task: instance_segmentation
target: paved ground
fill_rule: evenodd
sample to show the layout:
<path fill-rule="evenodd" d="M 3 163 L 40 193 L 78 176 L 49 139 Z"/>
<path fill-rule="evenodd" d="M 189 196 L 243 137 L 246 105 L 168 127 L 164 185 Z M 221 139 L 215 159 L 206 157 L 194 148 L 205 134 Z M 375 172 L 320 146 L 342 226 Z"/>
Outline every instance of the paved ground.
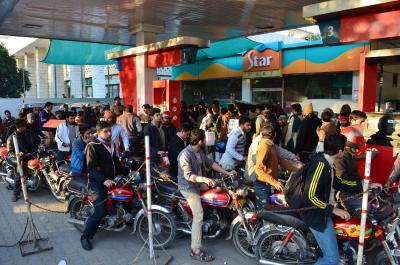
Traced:
<path fill-rule="evenodd" d="M 97 234 L 94 242 L 94 250 L 87 252 L 81 249 L 79 240 L 80 234 L 71 224 L 67 223 L 67 215 L 51 213 L 33 208 L 33 215 L 35 223 L 41 235 L 50 239 L 50 243 L 55 249 L 30 256 L 22 257 L 18 246 L 11 248 L 0 248 L 0 265 L 57 265 L 60 260 L 65 260 L 68 265 L 127 265 L 132 263 L 142 245 L 141 241 L 134 235 L 129 235 L 129 231 L 114 233 L 102 231 Z M 27 215 L 25 206 L 21 200 L 16 203 L 11 202 L 11 192 L 7 190 L 4 183 L 0 183 L 0 245 L 11 244 L 15 243 L 21 236 Z M 222 238 L 204 241 L 204 244 L 211 253 L 216 256 L 216 260 L 210 264 L 233 265 L 256 264 L 256 261 L 242 256 L 235 250 L 232 241 L 226 241 Z M 204 264 L 199 262 L 195 262 L 188 256 L 190 237 L 177 239 L 172 247 L 167 251 L 174 257 L 170 264 L 175 265 Z M 65 206 L 54 199 L 48 190 L 40 190 L 35 193 L 31 193 L 31 201 L 44 207 L 56 210 L 64 210 Z M 148 260 L 148 251 L 144 252 L 135 264 L 154 264 Z M 161 252 L 157 264 L 161 264 L 165 257 Z"/>

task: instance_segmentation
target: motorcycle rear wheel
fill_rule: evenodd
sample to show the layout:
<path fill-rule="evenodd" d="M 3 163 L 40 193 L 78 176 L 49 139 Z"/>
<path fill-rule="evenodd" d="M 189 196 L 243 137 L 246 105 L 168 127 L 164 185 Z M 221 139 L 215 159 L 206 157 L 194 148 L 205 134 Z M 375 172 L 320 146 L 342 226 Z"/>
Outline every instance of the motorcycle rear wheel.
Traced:
<path fill-rule="evenodd" d="M 174 242 L 176 234 L 176 225 L 173 219 L 170 214 L 157 210 L 153 210 L 152 213 L 153 226 L 154 228 L 153 235 L 154 241 L 153 245 L 155 249 L 160 249 L 167 248 Z M 148 221 L 146 215 L 142 215 L 137 222 L 137 230 L 139 238 L 145 243 L 148 239 Z"/>
<path fill-rule="evenodd" d="M 86 222 L 86 221 L 94 210 L 94 209 L 91 205 L 87 203 L 82 207 L 81 208 L 82 202 L 83 201 L 79 198 L 75 198 L 71 203 L 70 208 L 70 218 Z M 78 231 L 83 232 L 85 227 L 86 226 L 73 223 L 74 226 Z"/>
<path fill-rule="evenodd" d="M 380 250 L 382 251 L 379 251 L 375 257 L 375 261 L 374 264 L 379 265 L 389 265 L 391 264 L 388 257 L 386 252 L 384 250 Z M 396 257 L 394 257 L 395 259 L 396 262 Z"/>

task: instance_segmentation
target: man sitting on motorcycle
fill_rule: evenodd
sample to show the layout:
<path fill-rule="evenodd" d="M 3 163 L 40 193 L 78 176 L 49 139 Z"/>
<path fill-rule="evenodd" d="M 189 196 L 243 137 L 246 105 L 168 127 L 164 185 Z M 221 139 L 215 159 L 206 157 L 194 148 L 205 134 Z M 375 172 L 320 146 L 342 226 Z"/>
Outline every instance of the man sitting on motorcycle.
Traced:
<path fill-rule="evenodd" d="M 191 257 L 196 260 L 208 262 L 215 260 L 213 256 L 206 254 L 202 248 L 201 242 L 202 238 L 203 210 L 200 198 L 200 191 L 204 186 L 205 184 L 213 188 L 216 184 L 214 180 L 204 176 L 205 172 L 205 166 L 210 167 L 219 173 L 227 175 L 232 174 L 236 175 L 236 171 L 231 171 L 229 172 L 225 170 L 212 160 L 207 157 L 203 151 L 205 144 L 205 131 L 198 129 L 193 129 L 190 134 L 190 145 L 185 148 L 180 154 L 178 158 L 179 163 L 178 170 L 178 176 L 179 188 L 182 194 L 186 199 L 189 205 L 193 215 L 191 242 Z"/>
<path fill-rule="evenodd" d="M 94 190 L 94 212 L 87 220 L 85 228 L 81 237 L 81 244 L 83 249 L 89 250 L 93 249 L 90 240 L 92 240 L 102 220 L 106 213 L 106 209 L 104 203 L 107 198 L 107 190 L 115 184 L 113 180 L 119 172 L 125 175 L 129 173 L 127 169 L 123 168 L 118 159 L 116 153 L 116 148 L 111 136 L 111 125 L 105 121 L 101 121 L 96 125 L 96 129 L 98 137 L 94 141 L 87 144 L 85 151 L 87 168 L 89 179 L 89 186 L 92 192 Z"/>
<path fill-rule="evenodd" d="M 14 202 L 18 201 L 21 190 L 21 185 L 20 174 L 16 172 L 16 159 L 18 155 L 21 158 L 24 174 L 26 174 L 26 162 L 30 159 L 32 154 L 37 152 L 37 147 L 40 143 L 40 138 L 31 131 L 27 129 L 27 123 L 25 119 L 15 119 L 15 132 L 10 135 L 7 140 L 7 161 L 13 168 L 8 169 L 7 172 L 9 178 L 11 178 L 14 173 L 14 186 L 12 200 Z M 19 149 L 20 152 L 16 155 L 13 137 L 15 134 L 17 137 Z"/>
<path fill-rule="evenodd" d="M 87 144 L 92 141 L 94 140 L 93 134 L 92 130 L 89 125 L 85 124 L 80 124 L 78 127 L 78 138 L 75 139 L 72 145 L 71 166 L 71 173 L 75 176 L 77 176 L 86 175 L 85 154 L 84 150 L 85 150 Z"/>

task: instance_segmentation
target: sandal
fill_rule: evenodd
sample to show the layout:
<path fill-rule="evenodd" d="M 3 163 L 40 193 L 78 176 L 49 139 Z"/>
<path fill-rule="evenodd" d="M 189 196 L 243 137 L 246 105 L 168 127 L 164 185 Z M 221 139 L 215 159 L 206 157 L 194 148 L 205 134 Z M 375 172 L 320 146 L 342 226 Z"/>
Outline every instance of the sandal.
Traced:
<path fill-rule="evenodd" d="M 197 253 L 195 253 L 192 249 L 191 251 L 191 255 L 190 255 L 192 259 L 203 262 L 210 262 L 214 260 L 215 258 L 212 256 L 207 254 L 202 250 L 201 250 Z"/>

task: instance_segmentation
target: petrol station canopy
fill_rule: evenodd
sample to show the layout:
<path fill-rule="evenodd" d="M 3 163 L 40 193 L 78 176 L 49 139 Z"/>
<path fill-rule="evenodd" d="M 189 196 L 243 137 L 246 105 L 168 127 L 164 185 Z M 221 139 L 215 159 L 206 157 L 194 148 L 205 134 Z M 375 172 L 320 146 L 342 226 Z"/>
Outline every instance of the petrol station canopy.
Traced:
<path fill-rule="evenodd" d="M 0 0 L 0 34 L 19 36 L 53 39 L 106 43 L 122 45 L 136 45 L 135 34 L 140 25 L 144 25 L 152 32 L 156 33 L 156 41 L 164 40 L 181 36 L 191 36 L 211 40 L 217 40 L 301 26 L 307 24 L 302 16 L 302 7 L 320 2 L 319 0 L 285 0 L 277 1 L 255 0 L 84 0 Z"/>

